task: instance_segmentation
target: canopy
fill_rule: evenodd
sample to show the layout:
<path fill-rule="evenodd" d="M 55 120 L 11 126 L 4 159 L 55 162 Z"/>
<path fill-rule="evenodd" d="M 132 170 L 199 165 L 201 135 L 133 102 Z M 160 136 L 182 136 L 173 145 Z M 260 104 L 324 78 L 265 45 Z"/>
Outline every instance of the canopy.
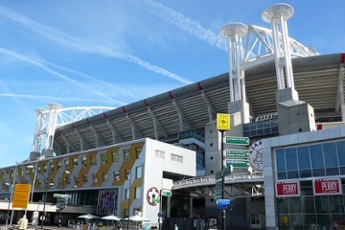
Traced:
<path fill-rule="evenodd" d="M 114 215 L 110 215 L 106 216 L 100 218 L 106 220 L 120 221 L 121 219 L 121 218 Z"/>
<path fill-rule="evenodd" d="M 145 221 L 143 222 L 149 221 L 150 221 L 150 220 L 146 218 L 141 216 L 136 215 L 134 216 L 130 216 L 129 219 L 130 220 L 134 222 L 141 222 Z M 124 218 L 124 220 L 128 220 L 128 216 L 127 218 Z"/>
<path fill-rule="evenodd" d="M 97 219 L 100 217 L 90 214 L 83 214 L 85 215 L 78 216 L 78 218 L 89 219 Z"/>

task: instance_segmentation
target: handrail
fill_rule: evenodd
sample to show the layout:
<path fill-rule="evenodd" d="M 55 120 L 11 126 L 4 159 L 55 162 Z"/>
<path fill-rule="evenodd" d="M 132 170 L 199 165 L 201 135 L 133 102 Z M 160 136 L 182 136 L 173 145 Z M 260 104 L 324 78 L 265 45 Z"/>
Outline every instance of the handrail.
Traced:
<path fill-rule="evenodd" d="M 183 186 L 188 185 L 192 185 L 200 183 L 211 182 L 216 182 L 215 175 L 210 175 L 208 176 L 203 176 L 185 179 L 178 181 L 174 181 L 173 184 L 173 189 L 179 189 L 177 188 Z M 242 173 L 234 173 L 229 175 L 225 177 L 225 181 L 230 180 L 244 180 L 259 179 L 263 179 L 264 177 L 263 173 L 261 172 L 254 172 L 252 173 L 246 172 Z"/>

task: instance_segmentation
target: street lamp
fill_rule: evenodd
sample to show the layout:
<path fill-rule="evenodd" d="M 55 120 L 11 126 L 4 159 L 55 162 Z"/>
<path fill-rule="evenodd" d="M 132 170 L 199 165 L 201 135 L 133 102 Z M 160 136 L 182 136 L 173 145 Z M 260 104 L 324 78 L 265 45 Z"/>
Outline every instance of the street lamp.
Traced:
<path fill-rule="evenodd" d="M 8 226 L 8 221 L 10 206 L 11 203 L 13 198 L 14 188 L 15 181 L 16 175 L 17 170 L 18 162 L 14 162 L 16 163 L 14 170 L 13 178 L 11 193 L 8 205 L 8 207 L 6 219 L 6 230 Z M 13 214 L 13 208 L 12 211 L 10 223 L 10 226 L 12 226 Z M 7 182 L 6 185 L 10 186 L 9 182 L 8 184 Z"/>
<path fill-rule="evenodd" d="M 47 174 L 48 173 L 47 177 L 45 179 L 45 193 L 44 200 L 43 211 L 43 215 L 41 217 L 41 229 L 43 229 L 44 219 L 45 221 L 45 209 L 47 198 L 48 187 L 48 183 L 50 178 L 49 177 L 51 166 L 52 159 L 51 161 L 50 159 L 48 163 L 47 164 L 48 170 Z M 49 185 L 51 185 L 50 182 Z"/>
<path fill-rule="evenodd" d="M 31 195 L 30 202 L 31 203 L 33 202 L 33 198 L 35 186 L 35 184 L 37 173 L 37 161 L 35 165 L 36 166 L 30 165 L 26 166 L 26 168 L 30 169 L 34 169 L 34 175 L 32 183 L 31 191 Z M 27 213 L 27 207 L 25 210 L 25 216 Z"/>

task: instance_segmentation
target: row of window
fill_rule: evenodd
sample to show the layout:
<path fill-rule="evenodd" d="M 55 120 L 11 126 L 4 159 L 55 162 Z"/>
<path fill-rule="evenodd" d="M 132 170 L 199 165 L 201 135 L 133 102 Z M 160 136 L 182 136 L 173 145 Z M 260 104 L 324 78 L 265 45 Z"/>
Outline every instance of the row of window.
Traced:
<path fill-rule="evenodd" d="M 320 143 L 312 145 L 283 148 L 276 149 L 275 153 L 277 174 L 278 180 L 287 179 L 299 178 L 314 177 L 326 176 L 343 175 L 345 174 L 345 141 L 339 141 L 335 142 L 330 142 Z"/>

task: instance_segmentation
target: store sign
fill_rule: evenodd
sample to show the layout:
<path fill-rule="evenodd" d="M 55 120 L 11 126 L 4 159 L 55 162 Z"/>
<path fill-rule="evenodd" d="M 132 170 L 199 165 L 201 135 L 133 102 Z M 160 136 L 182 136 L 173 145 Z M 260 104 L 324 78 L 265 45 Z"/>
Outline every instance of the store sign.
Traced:
<path fill-rule="evenodd" d="M 276 197 L 287 197 L 296 196 L 300 196 L 300 189 L 299 182 L 297 181 L 295 182 L 280 182 L 276 183 Z"/>
<path fill-rule="evenodd" d="M 317 179 L 313 181 L 313 185 L 314 195 L 325 195 L 342 194 L 341 189 L 341 183 L 340 179 Z"/>

